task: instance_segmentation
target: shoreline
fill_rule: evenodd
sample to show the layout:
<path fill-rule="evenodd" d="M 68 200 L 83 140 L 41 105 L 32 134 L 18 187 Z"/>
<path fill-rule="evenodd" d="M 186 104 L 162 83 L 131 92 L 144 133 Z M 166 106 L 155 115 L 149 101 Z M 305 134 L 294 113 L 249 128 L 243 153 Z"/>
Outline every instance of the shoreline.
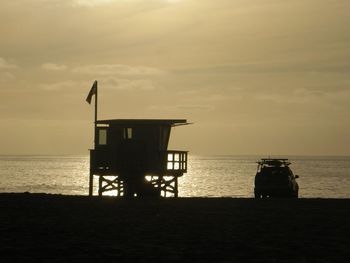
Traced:
<path fill-rule="evenodd" d="M 158 261 L 179 262 L 189 261 L 196 262 L 347 262 L 350 257 L 349 227 L 350 199 L 312 199 L 308 198 L 292 199 L 272 199 L 256 200 L 252 198 L 188 198 L 136 199 L 127 200 L 114 197 L 108 197 L 19 193 L 0 193 L 0 225 L 1 229 L 0 252 L 4 261 L 47 262 L 89 262 L 107 260 L 114 260 L 140 262 Z"/>
<path fill-rule="evenodd" d="M 295 199 L 293 198 L 274 198 L 256 199 L 253 195 L 248 197 L 244 196 L 184 196 L 180 196 L 176 198 L 172 197 L 164 197 L 156 198 L 150 197 L 140 198 L 134 197 L 136 198 L 127 199 L 120 197 L 109 195 L 98 196 L 98 195 L 89 196 L 88 194 L 62 194 L 56 193 L 34 192 L 0 192 L 0 198 L 11 197 L 18 197 L 16 198 L 27 196 L 25 197 L 34 198 L 74 198 L 81 199 L 79 198 L 85 199 L 83 198 L 92 199 L 103 199 L 126 200 L 186 200 L 192 200 L 190 199 L 197 200 L 195 199 L 202 200 L 220 199 L 239 200 L 349 200 L 350 202 L 350 197 L 299 197 Z"/>

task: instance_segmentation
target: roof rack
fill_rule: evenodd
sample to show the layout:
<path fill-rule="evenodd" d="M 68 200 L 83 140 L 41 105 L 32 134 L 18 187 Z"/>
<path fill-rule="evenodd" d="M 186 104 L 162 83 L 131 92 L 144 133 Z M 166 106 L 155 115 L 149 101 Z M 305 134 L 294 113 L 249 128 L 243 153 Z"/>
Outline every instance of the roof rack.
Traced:
<path fill-rule="evenodd" d="M 272 158 L 262 158 L 261 160 L 257 162 L 259 165 L 266 166 L 289 166 L 291 163 L 287 160 L 289 159 Z"/>

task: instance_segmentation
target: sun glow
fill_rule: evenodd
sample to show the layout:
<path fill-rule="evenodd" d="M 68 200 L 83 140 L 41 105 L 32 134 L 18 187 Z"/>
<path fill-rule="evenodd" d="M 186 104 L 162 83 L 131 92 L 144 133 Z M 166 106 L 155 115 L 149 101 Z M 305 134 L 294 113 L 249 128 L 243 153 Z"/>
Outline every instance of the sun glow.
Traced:
<path fill-rule="evenodd" d="M 74 4 L 79 6 L 83 6 L 92 7 L 104 5 L 110 4 L 114 2 L 123 2 L 132 1 L 136 2 L 136 0 L 73 0 Z M 169 3 L 171 4 L 179 2 L 183 0 L 163 0 L 164 2 Z M 143 0 L 139 0 L 137 1 L 141 1 Z"/>
<path fill-rule="evenodd" d="M 92 7 L 102 5 L 108 4 L 117 1 L 115 0 L 74 0 L 74 3 L 79 6 L 87 6 Z"/>

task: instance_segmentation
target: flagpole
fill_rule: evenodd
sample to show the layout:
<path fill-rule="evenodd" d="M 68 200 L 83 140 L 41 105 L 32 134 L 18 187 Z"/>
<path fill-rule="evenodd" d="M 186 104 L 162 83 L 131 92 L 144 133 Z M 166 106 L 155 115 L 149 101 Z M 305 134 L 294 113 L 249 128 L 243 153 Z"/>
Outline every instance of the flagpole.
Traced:
<path fill-rule="evenodd" d="M 95 130 L 94 135 L 94 140 L 96 146 L 97 140 L 97 116 L 98 118 L 97 114 L 98 100 L 98 84 L 96 80 L 96 84 L 95 99 L 95 111 L 94 126 Z"/>
<path fill-rule="evenodd" d="M 90 167 L 89 186 L 89 196 L 92 196 L 93 194 L 93 179 L 94 175 L 93 168 L 94 164 L 92 162 L 94 153 L 93 155 L 93 153 L 96 148 L 97 141 L 98 137 L 97 130 L 97 111 L 98 95 L 97 82 L 96 79 L 90 91 L 86 100 L 90 105 L 91 101 L 91 98 L 94 94 L 95 98 L 95 107 L 94 126 L 94 149 L 92 150 L 90 150 Z"/>

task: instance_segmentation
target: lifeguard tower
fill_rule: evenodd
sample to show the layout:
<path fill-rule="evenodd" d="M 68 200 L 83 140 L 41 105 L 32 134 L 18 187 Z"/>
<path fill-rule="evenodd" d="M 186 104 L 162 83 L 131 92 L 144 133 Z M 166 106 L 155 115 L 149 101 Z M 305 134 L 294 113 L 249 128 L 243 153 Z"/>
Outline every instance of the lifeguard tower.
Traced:
<path fill-rule="evenodd" d="M 100 196 L 107 192 L 114 191 L 117 196 L 132 197 L 150 197 L 169 196 L 178 197 L 178 178 L 187 172 L 187 151 L 168 150 L 168 145 L 172 127 L 189 124 L 185 119 L 121 119 L 97 120 L 97 109 L 95 112 L 95 138 L 94 149 L 90 149 L 90 167 L 89 196 L 93 195 L 94 182 L 94 178 L 98 177 L 98 195 Z M 90 104 L 92 95 L 95 95 L 95 105 L 97 105 L 97 82 L 95 82 L 93 87 L 90 92 L 87 100 Z M 93 89 L 96 84 L 95 91 Z"/>

